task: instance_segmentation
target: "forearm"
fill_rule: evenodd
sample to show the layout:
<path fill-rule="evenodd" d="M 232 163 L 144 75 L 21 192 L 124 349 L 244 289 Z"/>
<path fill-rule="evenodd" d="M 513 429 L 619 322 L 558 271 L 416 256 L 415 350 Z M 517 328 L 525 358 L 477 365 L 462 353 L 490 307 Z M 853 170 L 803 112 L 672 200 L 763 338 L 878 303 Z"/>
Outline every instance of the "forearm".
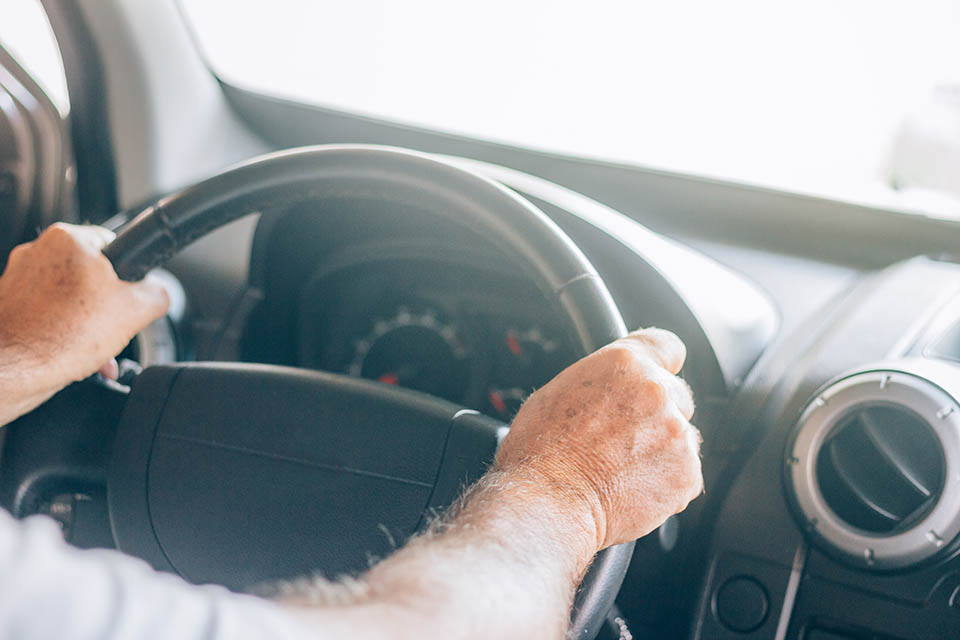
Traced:
<path fill-rule="evenodd" d="M 46 369 L 37 354 L 24 346 L 2 340 L 0 335 L 0 428 L 43 403 L 57 391 L 56 387 L 47 381 L 45 373 Z"/>
<path fill-rule="evenodd" d="M 448 516 L 358 580 L 334 587 L 327 584 L 293 585 L 282 598 L 321 632 L 322 637 L 405 638 L 443 637 L 453 639 L 513 637 L 553 639 L 564 635 L 575 590 L 599 543 L 594 515 L 581 498 L 544 490 L 544 484 L 516 472 L 494 472 L 483 479 Z"/>

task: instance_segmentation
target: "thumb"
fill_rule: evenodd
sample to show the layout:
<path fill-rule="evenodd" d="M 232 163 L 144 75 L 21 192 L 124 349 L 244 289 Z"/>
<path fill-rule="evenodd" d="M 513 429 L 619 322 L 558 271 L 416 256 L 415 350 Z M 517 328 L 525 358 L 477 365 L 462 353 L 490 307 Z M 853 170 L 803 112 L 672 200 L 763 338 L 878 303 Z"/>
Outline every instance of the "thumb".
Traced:
<path fill-rule="evenodd" d="M 132 310 L 145 326 L 154 320 L 163 316 L 167 313 L 170 303 L 169 294 L 161 279 L 153 274 L 148 274 L 143 280 L 137 282 L 123 283 L 131 298 Z"/>

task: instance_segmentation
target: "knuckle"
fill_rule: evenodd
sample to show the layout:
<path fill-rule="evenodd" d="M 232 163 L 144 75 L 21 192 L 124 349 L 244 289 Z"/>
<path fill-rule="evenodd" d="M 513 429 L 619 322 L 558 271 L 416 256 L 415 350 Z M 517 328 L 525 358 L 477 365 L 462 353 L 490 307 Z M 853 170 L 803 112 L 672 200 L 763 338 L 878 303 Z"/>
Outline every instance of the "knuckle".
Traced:
<path fill-rule="evenodd" d="M 620 369 L 626 369 L 634 366 L 637 362 L 639 357 L 634 349 L 626 344 L 615 342 L 603 350 L 605 356 L 608 363 Z"/>
<path fill-rule="evenodd" d="M 698 495 L 704 491 L 705 487 L 705 483 L 700 464 L 698 463 L 691 488 L 694 496 Z"/>
<path fill-rule="evenodd" d="M 72 237 L 72 235 L 65 223 L 60 222 L 56 222 L 45 229 L 41 235 L 41 238 L 45 237 L 49 239 L 57 239 L 61 238 Z"/>
<path fill-rule="evenodd" d="M 683 459 L 683 474 L 687 481 L 687 485 L 693 492 L 699 492 L 703 487 L 702 465 L 699 453 L 691 447 L 686 447 Z"/>
<path fill-rule="evenodd" d="M 693 451 L 688 448 L 685 458 L 688 476 L 698 480 L 700 479 L 702 470 L 700 458 L 696 451 Z"/>
<path fill-rule="evenodd" d="M 664 329 L 656 327 L 651 327 L 641 331 L 641 335 L 645 337 L 653 343 L 662 346 L 674 346 L 683 344 L 679 337 L 674 332 Z"/>
<path fill-rule="evenodd" d="M 80 249 L 79 245 L 73 234 L 64 223 L 55 223 L 45 229 L 38 238 L 37 243 L 42 246 L 56 247 L 58 252 L 62 252 L 66 251 L 75 252 Z"/>
<path fill-rule="evenodd" d="M 670 331 L 663 329 L 652 327 L 631 334 L 627 337 L 648 352 L 651 358 L 661 363 L 663 367 L 675 372 L 680 368 L 686 357 L 686 347 L 677 335 Z"/>
<path fill-rule="evenodd" d="M 663 383 L 652 378 L 647 377 L 637 384 L 637 393 L 644 403 L 651 411 L 660 412 L 664 410 L 668 405 L 669 399 L 669 395 L 668 391 Z M 671 416 L 666 418 L 665 423 L 673 419 Z"/>
<path fill-rule="evenodd" d="M 122 291 L 117 289 L 113 286 L 117 280 L 115 273 L 109 261 L 101 256 L 86 256 L 78 266 L 78 270 L 82 278 L 85 285 L 96 289 L 104 295 L 108 293 L 114 294 Z"/>
<path fill-rule="evenodd" d="M 25 255 L 29 253 L 32 243 L 27 243 L 18 245 L 11 250 L 8 256 L 8 262 L 12 262 L 17 260 L 21 258 Z"/>
<path fill-rule="evenodd" d="M 676 415 L 666 415 L 661 422 L 661 426 L 672 440 L 676 440 L 686 429 L 686 423 L 682 418 Z"/>
<path fill-rule="evenodd" d="M 671 484 L 674 495 L 679 504 L 678 512 L 682 509 L 701 492 L 703 487 L 703 479 L 699 459 L 695 456 L 685 456 L 676 463 Z"/>
<path fill-rule="evenodd" d="M 686 487 L 686 491 L 684 497 L 684 506 L 697 497 L 702 493 L 704 488 L 702 475 L 698 471 L 695 473 L 690 475 Z"/>
<path fill-rule="evenodd" d="M 690 419 L 694 413 L 695 407 L 695 402 L 692 390 L 687 382 L 676 376 L 670 375 L 668 381 L 671 397 L 685 418 Z"/>

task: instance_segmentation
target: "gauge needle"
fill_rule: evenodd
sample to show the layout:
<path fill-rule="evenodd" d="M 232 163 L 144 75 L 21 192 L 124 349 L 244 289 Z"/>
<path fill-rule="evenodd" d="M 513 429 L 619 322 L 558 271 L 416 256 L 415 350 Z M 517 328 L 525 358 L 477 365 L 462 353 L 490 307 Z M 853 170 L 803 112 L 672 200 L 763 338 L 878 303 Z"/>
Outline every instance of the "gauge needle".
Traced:
<path fill-rule="evenodd" d="M 507 407 L 500 392 L 496 391 L 491 391 L 489 394 L 489 400 L 491 404 L 498 413 L 505 414 L 507 411 Z"/>
<path fill-rule="evenodd" d="M 411 365 L 402 366 L 395 370 L 386 372 L 378 376 L 377 380 L 384 383 L 394 385 L 408 386 L 417 380 L 424 368 L 423 366 Z"/>
<path fill-rule="evenodd" d="M 394 385 L 398 385 L 399 381 L 399 377 L 397 373 L 393 372 L 388 372 L 383 374 L 378 377 L 378 381 L 387 384 Z"/>
<path fill-rule="evenodd" d="M 516 336 L 509 332 L 506 337 L 506 342 L 507 346 L 511 353 L 518 357 L 523 354 L 523 350 L 521 345 L 519 341 Z"/>

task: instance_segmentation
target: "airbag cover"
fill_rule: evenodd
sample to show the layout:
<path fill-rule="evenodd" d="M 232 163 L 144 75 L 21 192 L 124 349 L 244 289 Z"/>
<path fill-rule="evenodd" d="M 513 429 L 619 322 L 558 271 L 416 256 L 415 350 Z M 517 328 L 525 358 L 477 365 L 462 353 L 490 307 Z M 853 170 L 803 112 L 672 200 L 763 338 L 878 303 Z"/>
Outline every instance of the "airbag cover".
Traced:
<path fill-rule="evenodd" d="M 150 438 L 147 469 L 125 469 L 126 478 L 143 475 L 149 525 L 165 558 L 176 571 L 194 583 L 216 582 L 238 590 L 263 581 L 323 570 L 330 577 L 367 568 L 370 555 L 383 555 L 415 530 L 431 496 L 452 421 L 458 407 L 435 398 L 340 376 L 279 367 L 205 364 L 179 367 L 175 375 L 142 375 L 130 396 L 135 401 L 142 381 L 144 396 L 161 397 L 151 383 L 172 384 L 154 427 L 121 423 L 127 433 L 118 437 L 113 466 L 142 464 L 143 438 Z M 132 496 L 128 486 L 117 497 Z M 130 437 L 133 430 L 143 432 L 141 437 Z"/>

